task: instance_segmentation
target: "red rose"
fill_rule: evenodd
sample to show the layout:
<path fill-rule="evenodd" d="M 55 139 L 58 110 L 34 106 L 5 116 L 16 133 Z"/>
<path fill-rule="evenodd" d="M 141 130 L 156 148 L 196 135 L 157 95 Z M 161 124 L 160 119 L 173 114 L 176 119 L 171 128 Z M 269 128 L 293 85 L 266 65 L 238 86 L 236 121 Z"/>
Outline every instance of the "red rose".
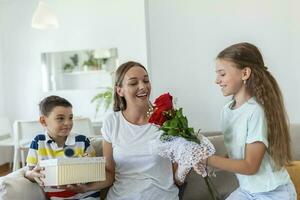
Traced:
<path fill-rule="evenodd" d="M 166 94 L 163 94 L 156 99 L 154 103 L 155 107 L 160 109 L 161 108 L 165 110 L 166 111 L 167 111 L 173 108 L 173 103 L 172 101 L 173 97 L 168 93 L 164 93 Z"/>
<path fill-rule="evenodd" d="M 162 126 L 165 121 L 166 121 L 166 117 L 165 117 L 163 112 L 165 111 L 160 109 L 155 109 L 150 118 L 149 119 L 149 123 L 153 123 L 157 125 Z"/>
<path fill-rule="evenodd" d="M 160 126 L 164 125 L 163 124 L 167 119 L 165 115 L 164 116 L 164 112 L 168 111 L 174 108 L 173 107 L 172 97 L 169 93 L 165 93 L 157 98 L 154 103 L 155 106 L 154 111 L 151 116 L 149 120 L 149 123 L 153 123 L 158 125 Z"/>

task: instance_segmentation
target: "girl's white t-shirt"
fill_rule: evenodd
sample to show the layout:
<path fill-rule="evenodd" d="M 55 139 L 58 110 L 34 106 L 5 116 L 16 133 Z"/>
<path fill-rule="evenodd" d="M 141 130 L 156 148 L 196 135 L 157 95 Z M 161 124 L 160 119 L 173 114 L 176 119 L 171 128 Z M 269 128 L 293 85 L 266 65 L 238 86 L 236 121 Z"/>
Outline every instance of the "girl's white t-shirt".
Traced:
<path fill-rule="evenodd" d="M 228 152 L 229 157 L 233 159 L 245 159 L 245 152 L 246 144 L 250 144 L 256 142 L 262 142 L 267 148 L 269 144 L 268 140 L 267 123 L 263 108 L 257 103 L 255 98 L 253 97 L 239 107 L 239 108 L 233 110 L 230 108 L 233 102 L 234 101 L 229 102 L 224 108 L 221 115 L 221 126 L 224 136 L 224 142 Z M 279 170 L 276 170 L 273 160 L 267 151 L 265 153 L 258 172 L 253 175 L 248 175 L 236 174 L 241 188 L 253 193 L 262 192 L 267 192 L 276 189 L 277 187 L 291 182 L 290 178 L 287 171 L 284 167 Z"/>
<path fill-rule="evenodd" d="M 115 181 L 109 191 L 107 196 L 107 200 L 178 200 L 178 189 L 174 183 L 171 161 L 158 155 L 151 144 L 155 140 L 159 139 L 161 133 L 157 127 L 151 124 L 139 125 L 132 124 L 126 120 L 121 112 L 115 112 L 108 115 L 104 121 L 101 130 L 104 140 L 112 144 L 113 152 L 113 157 L 116 165 L 115 168 Z"/>

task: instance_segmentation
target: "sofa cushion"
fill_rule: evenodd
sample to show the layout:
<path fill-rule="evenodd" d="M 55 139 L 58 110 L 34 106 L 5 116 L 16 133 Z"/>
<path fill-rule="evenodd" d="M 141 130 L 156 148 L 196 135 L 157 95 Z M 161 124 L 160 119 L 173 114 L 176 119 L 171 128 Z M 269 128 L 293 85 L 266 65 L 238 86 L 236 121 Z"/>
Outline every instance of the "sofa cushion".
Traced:
<path fill-rule="evenodd" d="M 102 156 L 103 154 L 102 145 L 102 141 L 104 141 L 100 138 L 91 138 L 90 140 L 91 144 L 95 150 L 96 152 L 96 156 Z"/>
<path fill-rule="evenodd" d="M 214 154 L 221 156 L 226 156 L 227 154 L 227 152 L 226 148 L 224 144 L 224 136 L 222 135 L 216 135 L 214 136 L 209 136 L 208 138 L 214 146 L 216 150 L 216 153 Z"/>
<path fill-rule="evenodd" d="M 300 138 L 300 123 L 296 124 L 291 124 L 290 129 L 291 143 L 291 147 L 293 160 L 300 160 L 300 144 L 299 146 Z"/>
<path fill-rule="evenodd" d="M 44 194 L 41 188 L 35 183 L 33 183 L 24 177 L 25 168 L 22 168 L 6 176 L 0 178 L 0 199 L 3 200 L 19 200 L 26 199 L 24 200 L 35 199 L 43 200 L 45 199 Z"/>
<path fill-rule="evenodd" d="M 297 199 L 300 200 L 300 161 L 293 161 L 291 165 L 286 167 L 288 172 L 295 187 L 297 194 Z"/>
<path fill-rule="evenodd" d="M 208 189 L 203 178 L 195 172 L 193 170 L 188 176 L 186 180 L 187 182 L 187 186 L 184 193 L 183 198 L 185 200 L 211 200 L 211 197 Z M 238 187 L 238 182 L 236 178 L 235 174 L 229 172 L 223 171 L 217 171 L 215 177 L 212 176 L 211 179 L 213 184 L 220 195 L 222 200 L 226 198 L 224 197 L 226 197 Z"/>

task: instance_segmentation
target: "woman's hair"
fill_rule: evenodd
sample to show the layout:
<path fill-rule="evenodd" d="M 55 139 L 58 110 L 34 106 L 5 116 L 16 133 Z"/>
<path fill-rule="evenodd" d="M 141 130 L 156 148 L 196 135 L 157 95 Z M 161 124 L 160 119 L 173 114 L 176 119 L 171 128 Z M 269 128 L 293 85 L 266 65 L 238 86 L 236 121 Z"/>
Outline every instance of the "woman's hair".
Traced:
<path fill-rule="evenodd" d="M 140 67 L 144 69 L 147 72 L 146 68 L 141 64 L 137 62 L 131 61 L 124 63 L 118 67 L 118 68 L 115 74 L 114 95 L 114 104 L 113 109 L 115 112 L 120 111 L 126 110 L 127 106 L 127 104 L 125 98 L 118 95 L 116 89 L 116 87 L 122 87 L 123 80 L 126 73 L 133 67 Z"/>
<path fill-rule="evenodd" d="M 291 160 L 290 139 L 289 130 L 289 123 L 286 111 L 284 105 L 283 97 L 278 84 L 267 68 L 264 64 L 263 58 L 258 48 L 250 43 L 239 43 L 228 47 L 218 54 L 217 59 L 223 59 L 235 63 L 236 67 L 240 69 L 248 67 L 252 70 L 249 78 L 246 83 L 246 89 L 250 94 L 252 96 L 256 97 L 257 102 L 263 107 L 266 118 L 268 130 L 268 138 L 269 146 L 267 150 L 273 159 L 275 164 L 278 169 L 286 164 L 289 164 Z"/>

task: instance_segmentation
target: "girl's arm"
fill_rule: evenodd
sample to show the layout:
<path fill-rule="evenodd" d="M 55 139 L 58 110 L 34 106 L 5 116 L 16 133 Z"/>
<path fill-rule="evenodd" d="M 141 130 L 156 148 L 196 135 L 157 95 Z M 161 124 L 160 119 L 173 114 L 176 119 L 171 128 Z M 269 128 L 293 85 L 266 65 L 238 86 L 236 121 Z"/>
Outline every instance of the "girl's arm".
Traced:
<path fill-rule="evenodd" d="M 245 151 L 245 158 L 240 160 L 231 159 L 229 158 L 225 158 L 220 156 L 214 155 L 208 158 L 208 164 L 212 166 L 217 168 L 235 173 L 237 173 L 247 175 L 252 175 L 256 173 L 259 169 L 266 150 L 266 146 L 261 142 L 255 142 L 250 144 L 246 144 Z"/>

